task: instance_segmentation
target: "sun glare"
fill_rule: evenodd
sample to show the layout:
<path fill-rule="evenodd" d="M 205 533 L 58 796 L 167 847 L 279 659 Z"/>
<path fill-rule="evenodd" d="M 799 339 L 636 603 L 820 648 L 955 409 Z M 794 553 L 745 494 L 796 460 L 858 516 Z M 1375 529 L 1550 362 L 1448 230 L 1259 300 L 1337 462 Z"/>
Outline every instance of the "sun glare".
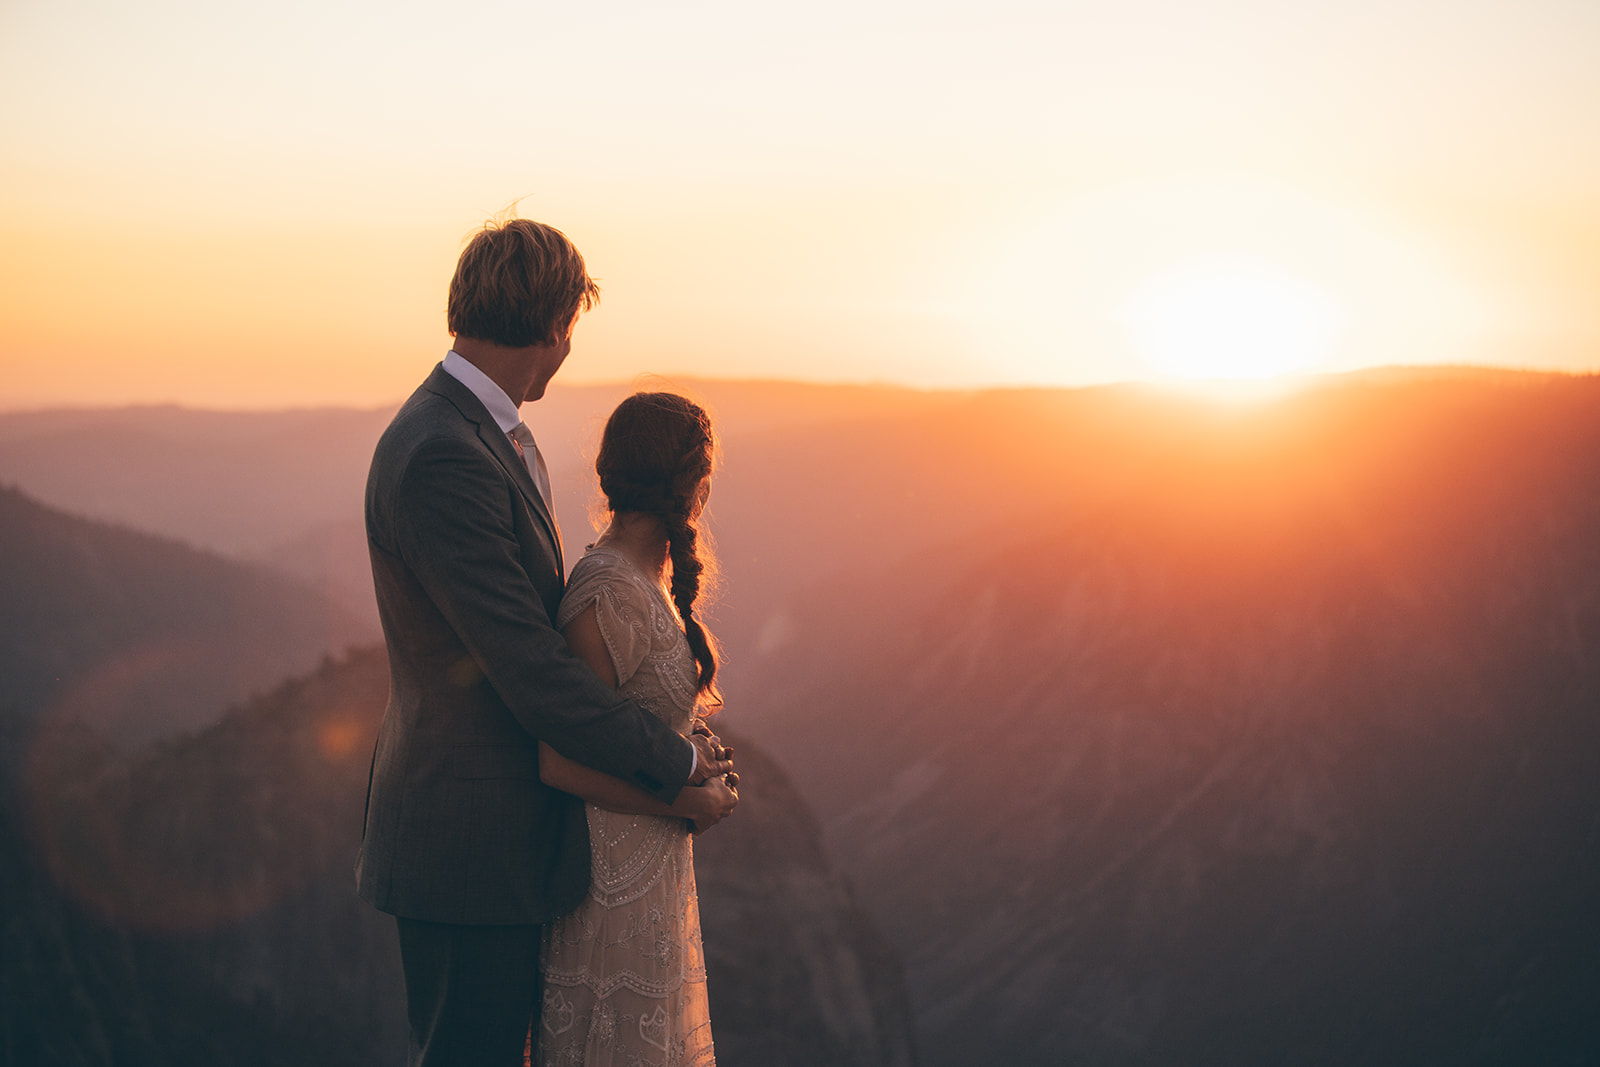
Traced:
<path fill-rule="evenodd" d="M 1117 317 L 1138 357 L 1157 375 L 1179 379 L 1258 379 L 1311 370 L 1329 359 L 1343 323 L 1343 310 L 1327 292 L 1271 263 L 1243 257 L 1216 257 L 1187 261 L 1151 277 L 1133 289 L 1118 307 Z"/>
<path fill-rule="evenodd" d="M 1211 381 L 1227 396 L 1255 393 L 1309 373 L 1330 373 L 1386 364 L 1469 362 L 1505 318 L 1500 299 L 1461 278 L 1456 266 L 1420 233 L 1387 216 L 1266 179 L 1221 175 L 1085 189 L 1018 206 L 1014 221 L 973 243 L 942 310 L 967 323 L 992 379 L 1057 384 L 1127 381 L 1163 382 L 1189 388 Z"/>

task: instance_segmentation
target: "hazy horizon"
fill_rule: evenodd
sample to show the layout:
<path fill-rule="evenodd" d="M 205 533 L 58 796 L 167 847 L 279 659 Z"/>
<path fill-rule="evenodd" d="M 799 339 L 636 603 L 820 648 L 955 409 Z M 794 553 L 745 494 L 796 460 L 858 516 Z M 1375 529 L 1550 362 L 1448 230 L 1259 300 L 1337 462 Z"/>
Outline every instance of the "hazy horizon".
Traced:
<path fill-rule="evenodd" d="M 766 387 L 961 396 L 1004 392 L 1106 390 L 1136 390 L 1209 405 L 1253 407 L 1342 380 L 1352 381 L 1386 376 L 1453 377 L 1464 374 L 1515 377 L 1588 377 L 1600 374 L 1600 368 L 1570 370 L 1469 363 L 1374 364 L 1347 370 L 1281 376 L 1262 381 L 1221 378 L 1166 381 L 1134 378 L 1094 383 L 999 383 L 970 385 L 938 384 L 921 385 L 885 380 L 817 380 L 777 377 L 722 377 L 641 373 L 630 378 L 554 380 L 545 395 L 586 390 L 625 392 L 641 389 L 679 389 L 693 394 L 700 387 Z M 410 390 L 386 400 L 364 403 L 289 403 L 257 406 L 205 404 L 180 400 L 135 400 L 123 402 L 56 402 L 44 404 L 9 406 L 0 400 L 0 417 L 98 411 L 171 409 L 199 413 L 262 415 L 343 411 L 374 413 L 396 408 L 410 395 Z M 525 415 L 536 424 L 542 401 L 521 404 Z"/>

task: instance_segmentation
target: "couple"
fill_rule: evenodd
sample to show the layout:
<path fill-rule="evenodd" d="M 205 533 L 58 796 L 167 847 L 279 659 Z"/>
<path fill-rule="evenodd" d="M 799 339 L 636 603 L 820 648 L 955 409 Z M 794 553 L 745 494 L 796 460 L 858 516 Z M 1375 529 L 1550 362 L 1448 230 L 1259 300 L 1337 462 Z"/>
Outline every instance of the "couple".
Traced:
<path fill-rule="evenodd" d="M 709 490 L 715 440 L 702 409 L 671 393 L 636 394 L 623 402 L 608 420 L 596 466 L 612 517 L 567 581 L 545 463 L 517 407 L 539 399 L 570 350 L 573 327 L 598 294 L 579 253 L 558 230 L 523 219 L 485 227 L 463 250 L 450 288 L 447 315 L 455 347 L 399 411 L 377 444 L 366 492 L 366 524 L 378 606 L 390 658 L 391 691 L 373 755 L 357 880 L 361 897 L 397 919 L 414 1066 L 510 1067 L 525 1060 L 554 1065 L 713 1064 L 690 836 L 727 816 L 738 802 L 730 754 L 699 716 L 715 699 L 716 654 L 694 611 L 702 567 L 696 527 Z"/>

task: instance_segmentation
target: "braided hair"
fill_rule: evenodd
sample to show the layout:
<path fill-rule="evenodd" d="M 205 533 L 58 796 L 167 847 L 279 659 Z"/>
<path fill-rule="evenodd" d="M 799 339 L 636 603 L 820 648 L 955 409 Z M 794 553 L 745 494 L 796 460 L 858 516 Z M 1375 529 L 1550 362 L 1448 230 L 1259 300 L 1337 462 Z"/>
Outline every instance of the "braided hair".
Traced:
<path fill-rule="evenodd" d="M 709 417 L 701 407 L 676 393 L 639 392 L 623 400 L 606 422 L 596 463 L 600 486 L 612 513 L 635 512 L 657 516 L 666 528 L 671 566 L 671 593 L 697 666 L 697 689 L 717 703 L 720 699 L 713 682 L 717 669 L 717 643 L 693 613 L 706 571 L 714 565 L 708 548 L 702 547 L 700 487 L 712 472 L 716 446 Z"/>

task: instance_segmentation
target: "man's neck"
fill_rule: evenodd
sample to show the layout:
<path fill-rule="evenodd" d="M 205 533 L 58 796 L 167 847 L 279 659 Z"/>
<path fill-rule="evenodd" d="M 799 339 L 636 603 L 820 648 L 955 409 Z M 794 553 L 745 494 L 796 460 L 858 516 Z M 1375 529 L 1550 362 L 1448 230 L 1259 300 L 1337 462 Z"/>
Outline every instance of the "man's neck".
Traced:
<path fill-rule="evenodd" d="M 523 347 L 514 348 L 475 338 L 457 337 L 451 347 L 454 351 L 476 367 L 498 386 L 515 405 L 520 405 L 529 393 L 538 370 L 537 362 L 529 357 L 530 349 Z"/>

